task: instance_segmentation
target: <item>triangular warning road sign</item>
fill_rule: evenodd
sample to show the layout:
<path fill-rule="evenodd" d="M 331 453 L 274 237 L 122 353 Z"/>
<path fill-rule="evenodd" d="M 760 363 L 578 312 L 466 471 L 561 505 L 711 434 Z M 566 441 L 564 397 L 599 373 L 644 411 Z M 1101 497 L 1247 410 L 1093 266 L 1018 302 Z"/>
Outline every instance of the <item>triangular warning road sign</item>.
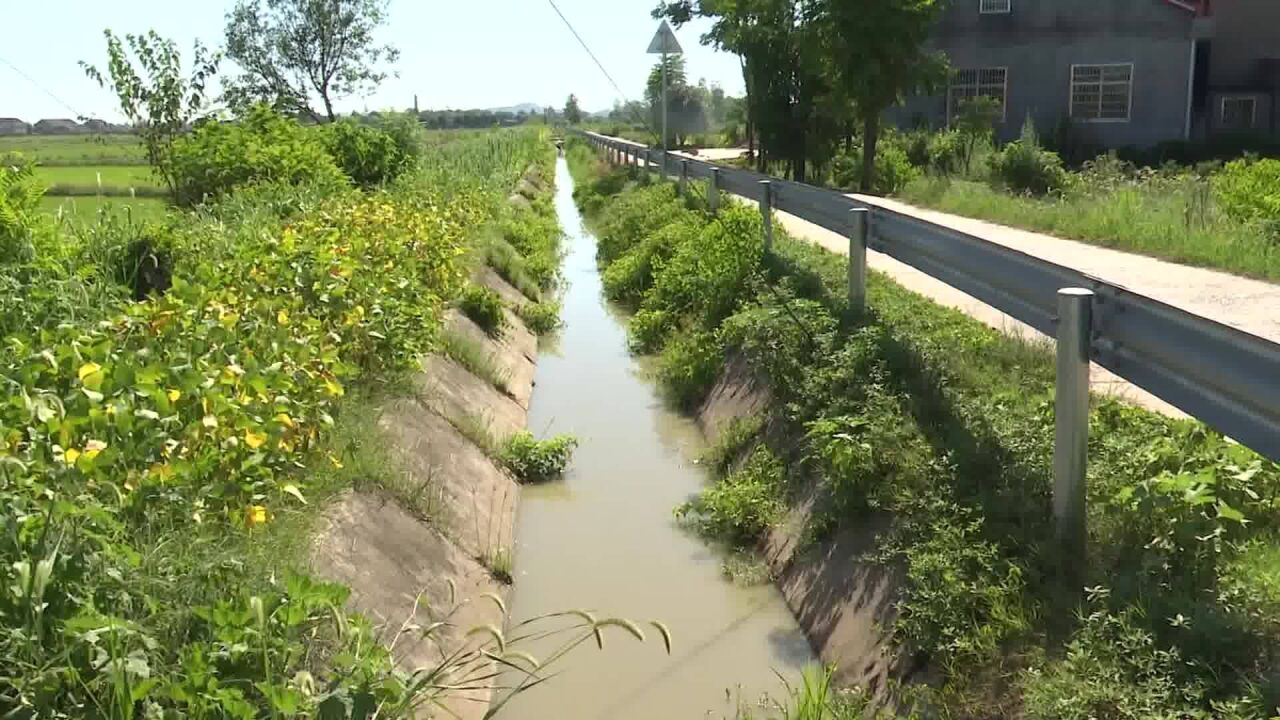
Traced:
<path fill-rule="evenodd" d="M 677 40 L 669 24 L 664 20 L 656 33 L 647 50 L 647 54 L 682 54 L 682 49 Z"/>

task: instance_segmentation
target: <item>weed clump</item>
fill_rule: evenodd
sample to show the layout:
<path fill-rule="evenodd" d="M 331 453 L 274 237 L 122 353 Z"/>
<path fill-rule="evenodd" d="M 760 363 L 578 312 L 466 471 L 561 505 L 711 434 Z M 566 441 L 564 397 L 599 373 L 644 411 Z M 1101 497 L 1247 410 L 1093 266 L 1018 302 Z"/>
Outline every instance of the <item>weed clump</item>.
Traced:
<path fill-rule="evenodd" d="M 560 306 L 558 302 L 544 301 L 542 302 L 527 302 L 518 306 L 516 312 L 529 330 L 539 335 L 549 334 L 560 328 Z"/>
<path fill-rule="evenodd" d="M 539 440 L 526 430 L 515 434 L 506 441 L 498 452 L 498 459 L 519 481 L 527 483 L 540 483 L 550 481 L 562 476 L 578 443 L 575 437 L 567 435 L 561 435 L 544 440 Z"/>
<path fill-rule="evenodd" d="M 495 337 L 501 336 L 507 324 L 501 297 L 494 291 L 486 287 L 477 285 L 471 285 L 464 288 L 459 299 L 459 306 L 465 315 L 474 322 L 489 335 Z"/>

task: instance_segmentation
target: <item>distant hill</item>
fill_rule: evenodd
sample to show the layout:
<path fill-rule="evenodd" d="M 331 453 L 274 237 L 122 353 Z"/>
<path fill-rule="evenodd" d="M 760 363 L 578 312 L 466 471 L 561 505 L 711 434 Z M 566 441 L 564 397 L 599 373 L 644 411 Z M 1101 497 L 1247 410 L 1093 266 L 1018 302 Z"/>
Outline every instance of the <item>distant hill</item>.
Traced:
<path fill-rule="evenodd" d="M 527 114 L 534 113 L 539 113 L 543 110 L 544 106 L 534 103 L 522 103 L 518 105 L 489 108 L 485 109 L 492 112 L 507 112 L 515 114 L 522 112 Z"/>

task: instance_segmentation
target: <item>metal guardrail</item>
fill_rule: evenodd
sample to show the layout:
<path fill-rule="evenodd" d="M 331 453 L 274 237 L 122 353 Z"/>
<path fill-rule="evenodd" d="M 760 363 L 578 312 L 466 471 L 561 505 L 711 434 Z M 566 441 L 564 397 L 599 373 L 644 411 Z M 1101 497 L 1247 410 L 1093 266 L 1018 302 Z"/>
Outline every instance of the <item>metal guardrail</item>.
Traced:
<path fill-rule="evenodd" d="M 870 212 L 871 226 L 866 238 L 867 246 L 914 267 L 1055 338 L 1059 333 L 1059 290 L 1080 287 L 1092 291 L 1088 347 L 1090 360 L 1274 461 L 1280 461 L 1280 345 L 1138 294 L 1128 289 L 951 228 L 944 227 L 829 190 L 687 158 L 593 133 L 583 133 L 593 145 L 624 157 L 648 159 L 666 174 L 680 174 L 681 160 L 690 179 L 708 179 L 717 167 L 718 189 L 758 202 L 769 191 L 772 207 L 846 236 L 851 232 L 850 211 L 864 208 Z"/>

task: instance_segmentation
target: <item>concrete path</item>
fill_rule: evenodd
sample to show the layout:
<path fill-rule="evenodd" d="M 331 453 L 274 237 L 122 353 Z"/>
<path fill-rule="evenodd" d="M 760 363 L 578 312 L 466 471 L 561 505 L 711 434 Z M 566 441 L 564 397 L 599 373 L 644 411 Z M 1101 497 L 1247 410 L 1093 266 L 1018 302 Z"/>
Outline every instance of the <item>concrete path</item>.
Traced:
<path fill-rule="evenodd" d="M 855 198 L 870 205 L 883 207 L 991 241 L 1127 288 L 1135 292 L 1272 341 L 1280 342 L 1280 285 L 1240 277 L 1223 272 L 1197 268 L 931 210 L 921 209 L 895 200 L 851 194 Z M 1043 337 L 1031 327 L 954 288 L 884 254 L 869 251 L 868 267 L 885 274 L 905 287 L 946 306 L 956 308 L 998 330 L 1031 338 Z M 1186 417 L 1185 413 L 1094 364 L 1090 373 L 1094 392 L 1117 396 L 1146 408 L 1175 417 Z M 780 224 L 790 233 L 840 254 L 847 254 L 847 238 L 787 213 L 777 212 Z M 742 155 L 742 149 L 704 149 L 688 156 L 707 161 L 721 161 Z"/>

